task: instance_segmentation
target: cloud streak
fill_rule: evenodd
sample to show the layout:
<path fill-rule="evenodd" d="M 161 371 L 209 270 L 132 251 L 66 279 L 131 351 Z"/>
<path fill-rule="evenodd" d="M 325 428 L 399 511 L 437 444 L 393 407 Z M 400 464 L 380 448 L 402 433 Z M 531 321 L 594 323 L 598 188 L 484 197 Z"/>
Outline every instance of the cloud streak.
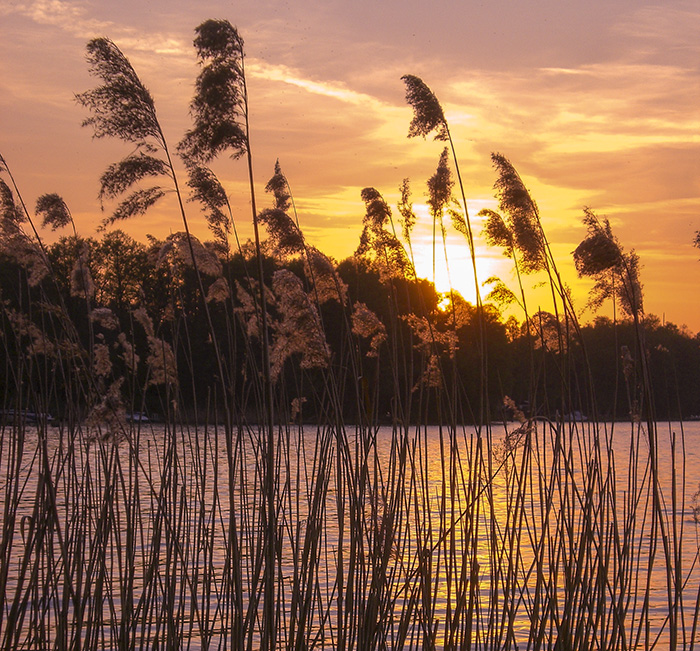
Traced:
<path fill-rule="evenodd" d="M 310 93 L 335 99 L 341 102 L 355 106 L 360 106 L 377 111 L 387 109 L 386 104 L 367 94 L 355 91 L 337 83 L 314 81 L 302 78 L 297 73 L 282 65 L 273 65 L 259 61 L 248 65 L 246 69 L 247 73 L 259 79 L 274 82 L 280 82 L 300 88 Z"/>

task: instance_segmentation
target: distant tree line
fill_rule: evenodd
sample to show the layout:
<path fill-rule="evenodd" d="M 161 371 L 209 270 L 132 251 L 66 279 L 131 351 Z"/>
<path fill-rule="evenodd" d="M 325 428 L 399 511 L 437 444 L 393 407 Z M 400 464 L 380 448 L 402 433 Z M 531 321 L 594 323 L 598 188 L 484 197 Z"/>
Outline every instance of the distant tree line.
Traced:
<path fill-rule="evenodd" d="M 290 335 L 285 333 L 286 351 L 274 349 L 281 358 L 271 360 L 279 396 L 295 396 L 302 418 L 313 420 L 322 401 L 310 397 L 324 392 L 324 379 L 311 355 L 327 355 L 329 365 L 346 363 L 348 335 L 354 332 L 362 361 L 361 376 L 351 378 L 354 391 L 344 393 L 344 419 L 358 419 L 360 410 L 380 423 L 395 420 L 397 395 L 415 402 L 410 410 L 436 420 L 441 416 L 440 385 L 456 383 L 466 400 L 455 408 L 461 422 L 477 422 L 473 409 L 480 399 L 479 328 L 483 327 L 489 366 L 487 403 L 492 421 L 514 415 L 504 404 L 505 396 L 531 416 L 553 417 L 574 404 L 581 413 L 604 419 L 627 419 L 635 415 L 635 367 L 629 364 L 637 355 L 635 327 L 631 319 L 614 322 L 602 316 L 581 328 L 581 335 L 561 344 L 561 326 L 554 315 L 542 311 L 530 317 L 527 325 L 508 319 L 490 302 L 477 309 L 455 292 L 447 306 L 430 281 L 396 274 L 388 276 L 359 254 L 340 262 L 335 269 L 349 304 L 366 308 L 365 320 L 356 307 L 352 322 L 338 300 L 318 300 L 325 341 L 315 341 L 307 334 L 302 344 L 289 344 Z M 178 410 L 189 418 L 197 418 L 216 400 L 218 368 L 199 294 L 200 289 L 184 238 L 178 234 L 143 244 L 117 229 L 97 239 L 65 235 L 47 249 L 51 270 L 40 282 L 28 282 L 29 269 L 5 254 L 0 259 L 0 283 L 3 305 L 1 364 L 8 369 L 35 341 L 27 343 L 28 324 L 11 315 L 23 314 L 42 334 L 58 328 L 47 305 L 63 305 L 86 351 L 118 350 L 120 355 L 111 354 L 110 372 L 130 379 L 134 389 L 146 387 L 142 403 L 130 406 L 156 415 L 168 409 L 165 385 L 148 377 L 154 370 L 146 364 L 130 366 L 125 347 L 133 343 L 133 359 L 147 360 L 155 337 L 171 346 L 175 361 Z M 251 388 L 247 378 L 251 341 L 255 341 L 253 251 L 221 256 L 214 242 L 196 243 L 210 311 L 235 377 L 229 378 L 234 395 L 227 398 L 244 402 Z M 657 418 L 686 418 L 700 414 L 700 338 L 683 328 L 648 315 L 643 322 Z M 306 287 L 314 287 L 311 268 L 299 258 L 286 257 L 268 249 L 262 266 L 270 288 L 280 269 L 292 274 Z M 0 377 L 5 403 L 13 403 L 16 391 L 28 391 L 10 372 Z M 63 415 L 62 391 L 54 385 L 48 407 L 57 416 Z M 269 307 L 273 316 L 295 306 L 281 307 L 279 297 Z M 574 397 L 561 395 L 562 387 L 578 387 Z M 60 367 L 61 355 L 55 354 L 47 363 Z M 284 364 L 288 357 L 294 357 L 302 364 Z M 52 373 L 52 381 L 60 382 L 61 373 Z M 239 316 L 237 324 L 230 323 L 231 313 Z M 306 393 L 310 399 L 299 403 Z"/>

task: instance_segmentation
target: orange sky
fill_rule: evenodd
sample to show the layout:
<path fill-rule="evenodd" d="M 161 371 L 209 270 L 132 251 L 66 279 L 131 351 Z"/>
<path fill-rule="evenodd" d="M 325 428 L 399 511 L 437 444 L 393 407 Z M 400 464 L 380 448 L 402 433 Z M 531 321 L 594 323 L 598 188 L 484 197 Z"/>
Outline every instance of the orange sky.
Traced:
<path fill-rule="evenodd" d="M 440 98 L 455 140 L 472 216 L 485 206 L 495 208 L 490 152 L 503 152 L 520 172 L 538 203 L 548 236 L 580 308 L 585 306 L 587 284 L 576 280 L 570 254 L 585 234 L 579 222 L 584 205 L 609 218 L 622 244 L 640 254 L 647 312 L 700 331 L 700 252 L 691 245 L 700 224 L 700 11 L 696 1 L 676 0 L 656 4 L 629 0 L 490 2 L 405 1 L 243 2 L 122 1 L 7 0 L 0 5 L 0 150 L 13 170 L 28 205 L 44 192 L 59 192 L 70 206 L 82 235 L 93 235 L 102 215 L 97 197 L 102 170 L 130 150 L 120 143 L 93 139 L 80 124 L 86 112 L 74 102 L 74 95 L 93 86 L 84 57 L 86 40 L 107 35 L 121 47 L 154 97 L 166 135 L 174 147 L 188 124 L 188 110 L 196 69 L 192 44 L 193 28 L 207 18 L 227 18 L 238 27 L 246 42 L 255 175 L 261 193 L 278 157 L 291 185 L 307 239 L 340 260 L 357 246 L 364 210 L 359 191 L 373 185 L 395 206 L 402 178 L 410 177 L 418 212 L 425 201 L 425 182 L 434 172 L 443 143 L 405 138 L 412 113 L 404 100 L 403 73 L 419 75 Z M 215 167 L 232 196 L 240 231 L 247 238 L 250 220 L 244 163 L 222 160 Z M 148 232 L 160 238 L 181 228 L 178 215 L 166 202 L 146 216 L 122 227 L 140 239 Z M 452 282 L 469 298 L 474 295 L 467 252 L 461 236 L 449 231 Z M 494 274 L 512 280 L 504 257 L 478 242 L 480 280 Z M 431 276 L 430 224 L 426 218 L 415 233 L 419 270 Z M 197 235 L 207 236 L 194 204 L 189 207 Z"/>

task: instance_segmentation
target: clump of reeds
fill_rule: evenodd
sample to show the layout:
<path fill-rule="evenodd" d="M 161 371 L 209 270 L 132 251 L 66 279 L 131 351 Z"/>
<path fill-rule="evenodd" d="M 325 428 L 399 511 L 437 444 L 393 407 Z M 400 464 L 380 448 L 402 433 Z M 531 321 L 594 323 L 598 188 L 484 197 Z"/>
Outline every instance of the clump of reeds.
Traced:
<path fill-rule="evenodd" d="M 635 348 L 619 349 L 619 367 L 631 418 L 626 426 L 600 421 L 582 328 L 550 250 L 537 206 L 511 161 L 494 153 L 499 211 L 486 211 L 486 238 L 512 258 L 521 297 L 497 283 L 498 295 L 523 307 L 521 389 L 528 406 L 504 399 L 512 424 L 497 425 L 490 344 L 505 329 L 494 308 L 480 298 L 472 227 L 448 121 L 436 96 L 417 76 L 403 77 L 414 116 L 408 135 L 435 135 L 450 145 L 456 184 L 446 149 L 427 185 L 437 244 L 443 236 L 445 215 L 470 244 L 478 299 L 473 307 L 452 292 L 447 313 L 438 310 L 435 290 L 415 277 L 410 238 L 415 221 L 407 179 L 401 185 L 399 238 L 391 208 L 374 187 L 361 191 L 367 214 L 354 260 L 338 265 L 307 242 L 279 162 L 268 185 L 273 206 L 257 211 L 242 37 L 227 21 L 206 21 L 196 29 L 195 47 L 201 68 L 192 105 L 194 124 L 177 147 L 183 166 L 173 160 L 151 96 L 122 52 L 108 38 L 90 41 L 87 60 L 102 85 L 78 96 L 96 136 L 115 137 L 137 148 L 102 174 L 100 199 L 118 202 L 104 228 L 174 195 L 184 231 L 140 247 L 115 230 L 100 245 L 80 236 L 61 196 L 43 195 L 33 214 L 22 201 L 7 164 L 0 158 L 0 222 L 3 261 L 17 279 L 2 295 L 3 422 L 0 426 L 2 521 L 0 537 L 0 636 L 4 648 L 113 648 L 554 649 L 693 647 L 700 595 L 684 522 L 683 432 L 669 431 L 670 457 L 664 466 L 647 362 L 637 258 L 625 253 L 606 222 L 585 210 L 586 237 L 574 254 L 579 272 L 596 278 L 594 301 L 615 297 L 636 325 Z M 208 165 L 222 152 L 245 160 L 250 186 L 255 242 L 241 245 L 225 190 Z M 543 274 L 551 290 L 551 311 L 528 312 L 525 275 Z M 203 208 L 215 241 L 205 244 L 190 234 L 186 184 Z M 56 250 L 47 248 L 34 224 L 39 216 L 49 227 L 73 229 Z M 126 281 L 124 260 L 107 270 L 104 259 L 119 250 L 139 274 Z M 144 421 L 146 409 L 162 415 L 158 424 Z M 664 615 L 654 619 L 659 593 L 663 595 Z M 45 415 L 59 408 L 57 425 Z"/>

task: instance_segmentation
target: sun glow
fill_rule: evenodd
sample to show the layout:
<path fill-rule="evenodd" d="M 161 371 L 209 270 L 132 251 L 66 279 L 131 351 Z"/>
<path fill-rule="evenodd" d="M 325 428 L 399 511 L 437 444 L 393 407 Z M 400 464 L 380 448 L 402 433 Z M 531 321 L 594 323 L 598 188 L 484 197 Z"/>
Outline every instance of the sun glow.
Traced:
<path fill-rule="evenodd" d="M 474 304 L 476 300 L 476 286 L 472 261 L 468 245 L 464 242 L 454 242 L 450 236 L 447 243 L 447 260 L 445 256 L 445 249 L 440 241 L 435 248 L 435 262 L 433 267 L 433 248 L 431 243 L 418 245 L 414 244 L 414 256 L 416 272 L 419 277 L 427 279 L 434 283 L 437 292 L 441 294 L 447 294 L 451 291 L 456 291 L 468 302 Z M 483 286 L 484 281 L 494 275 L 500 276 L 505 274 L 507 283 L 507 261 L 502 261 L 489 255 L 481 257 L 477 255 L 476 264 L 477 279 L 479 286 L 479 290 L 482 300 L 488 292 L 488 287 Z"/>
<path fill-rule="evenodd" d="M 472 225 L 475 233 L 476 255 L 476 283 L 474 276 L 474 265 L 468 243 L 462 235 L 454 231 L 446 218 L 444 240 L 438 224 L 433 235 L 432 221 L 426 205 L 414 205 L 414 210 L 418 218 L 411 240 L 413 259 L 417 276 L 434 282 L 436 290 L 439 294 L 447 295 L 452 291 L 456 291 L 469 303 L 475 304 L 477 283 L 482 300 L 490 289 L 483 286 L 484 281 L 493 276 L 502 277 L 506 283 L 510 276 L 510 264 L 500 253 L 486 246 L 480 237 L 481 223 L 480 218 L 474 219 Z"/>

